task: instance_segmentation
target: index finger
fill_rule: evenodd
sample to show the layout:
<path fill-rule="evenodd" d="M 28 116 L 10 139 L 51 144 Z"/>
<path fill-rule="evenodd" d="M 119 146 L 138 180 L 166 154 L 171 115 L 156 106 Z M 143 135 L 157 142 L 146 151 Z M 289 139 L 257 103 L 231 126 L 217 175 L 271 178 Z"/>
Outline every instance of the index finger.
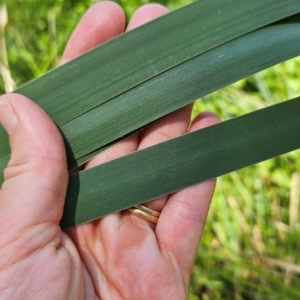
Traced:
<path fill-rule="evenodd" d="M 95 4 L 90 7 L 83 16 L 75 29 L 68 42 L 61 60 L 61 64 L 65 63 L 101 44 L 123 33 L 125 25 L 125 15 L 121 7 L 115 3 L 108 1 L 104 1 Z"/>

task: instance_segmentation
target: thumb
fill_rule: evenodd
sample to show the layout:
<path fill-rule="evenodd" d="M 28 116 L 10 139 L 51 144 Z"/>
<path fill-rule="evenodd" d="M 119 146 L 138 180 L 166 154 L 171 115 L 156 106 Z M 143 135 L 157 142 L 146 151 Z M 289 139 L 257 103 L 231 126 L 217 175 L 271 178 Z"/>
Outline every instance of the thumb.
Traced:
<path fill-rule="evenodd" d="M 8 236 L 8 232 L 12 233 L 16 233 L 23 229 L 31 228 L 36 225 L 41 225 L 58 224 L 62 214 L 68 178 L 65 149 L 62 138 L 57 127 L 44 111 L 36 104 L 22 95 L 16 94 L 8 94 L 0 97 L 0 122 L 9 135 L 9 141 L 11 149 L 11 158 L 4 172 L 4 181 L 0 194 L 0 236 Z"/>

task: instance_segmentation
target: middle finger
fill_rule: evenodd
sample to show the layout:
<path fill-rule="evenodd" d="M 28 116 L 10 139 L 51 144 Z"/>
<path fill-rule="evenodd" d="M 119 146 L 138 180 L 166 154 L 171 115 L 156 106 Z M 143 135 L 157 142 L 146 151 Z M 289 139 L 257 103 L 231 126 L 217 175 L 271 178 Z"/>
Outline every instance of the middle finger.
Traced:
<path fill-rule="evenodd" d="M 139 150 L 146 148 L 151 146 L 168 140 L 179 136 L 188 132 L 190 121 L 192 107 L 192 103 L 172 113 L 161 119 L 149 127 L 145 129 L 141 136 L 140 143 L 138 149 Z M 168 195 L 166 195 L 147 202 L 146 201 L 145 206 L 152 209 L 157 211 L 161 211 L 165 204 L 168 198 Z"/>

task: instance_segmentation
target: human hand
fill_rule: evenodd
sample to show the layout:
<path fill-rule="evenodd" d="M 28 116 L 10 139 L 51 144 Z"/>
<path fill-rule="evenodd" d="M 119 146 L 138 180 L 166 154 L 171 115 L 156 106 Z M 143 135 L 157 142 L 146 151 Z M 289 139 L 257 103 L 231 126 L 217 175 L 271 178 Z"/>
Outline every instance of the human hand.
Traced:
<path fill-rule="evenodd" d="M 144 205 L 162 212 L 156 226 L 127 211 L 116 213 L 72 229 L 62 233 L 59 224 L 62 214 L 68 179 L 65 151 L 61 136 L 52 120 L 33 102 L 20 95 L 8 94 L 0 98 L 0 121 L 9 134 L 12 156 L 4 175 L 5 179 L 0 194 L 0 299 L 163 299 L 186 299 L 190 274 L 205 222 L 215 184 L 214 180 L 208 181 L 167 196 L 147 202 Z M 86 169 L 135 151 L 183 134 L 218 122 L 218 118 L 212 114 L 206 113 L 198 115 L 189 129 L 191 106 L 187 106 L 161 119 L 140 133 L 129 138 L 100 154 L 85 165 Z M 83 17 L 70 39 L 62 59 L 63 64 L 94 47 L 122 33 L 125 25 L 124 13 L 115 3 L 103 1 L 92 6 Z M 168 12 L 163 6 L 153 4 L 142 7 L 134 14 L 128 26 L 127 31 Z"/>

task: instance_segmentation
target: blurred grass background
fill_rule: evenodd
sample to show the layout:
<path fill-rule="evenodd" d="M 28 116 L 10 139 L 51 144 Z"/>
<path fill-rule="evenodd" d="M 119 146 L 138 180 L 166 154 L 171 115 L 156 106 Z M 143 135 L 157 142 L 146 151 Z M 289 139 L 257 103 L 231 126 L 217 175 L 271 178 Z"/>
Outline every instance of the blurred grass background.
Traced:
<path fill-rule="evenodd" d="M 189 291 L 189 300 L 204 299 L 300 299 L 300 226 L 299 217 L 300 151 L 296 151 L 238 171 L 219 178 L 207 224 L 194 266 Z M 96 1 L 90 0 L 9 0 L 0 2 L 7 5 L 8 19 L 6 24 L 5 14 L 0 14 L 0 72 L 0 93 L 19 86 L 57 66 L 69 36 L 86 9 Z M 242 80 L 195 102 L 193 114 L 207 110 L 215 112 L 224 120 L 300 95 L 300 58 L 296 58 Z M 147 0 L 117 0 L 124 9 L 128 19 L 140 5 L 150 2 Z M 156 2 L 166 5 L 172 10 L 189 3 L 189 0 L 161 0 Z"/>

